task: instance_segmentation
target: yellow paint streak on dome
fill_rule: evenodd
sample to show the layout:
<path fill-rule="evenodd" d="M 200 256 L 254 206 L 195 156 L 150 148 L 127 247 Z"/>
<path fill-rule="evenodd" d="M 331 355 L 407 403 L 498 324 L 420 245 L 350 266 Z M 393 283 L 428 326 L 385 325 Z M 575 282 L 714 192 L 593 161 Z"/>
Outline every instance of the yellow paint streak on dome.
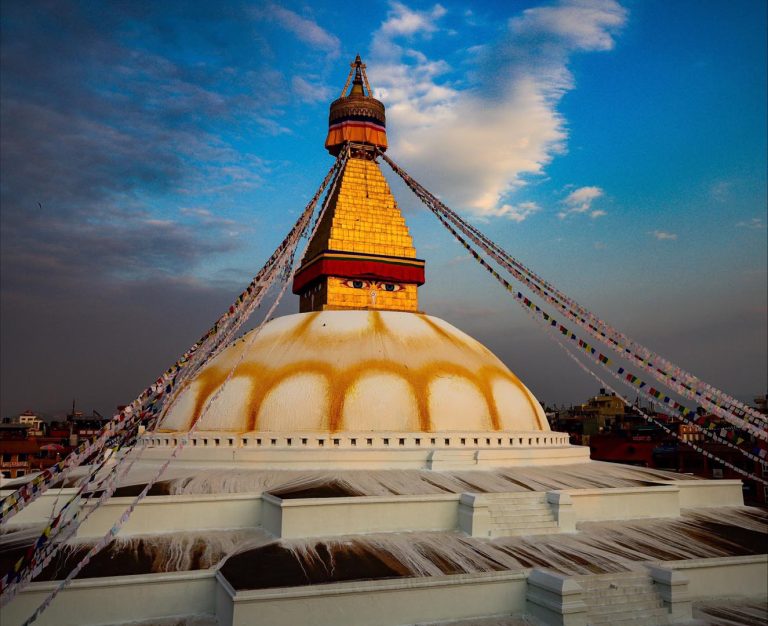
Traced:
<path fill-rule="evenodd" d="M 527 388 L 511 370 L 508 370 L 505 374 L 504 378 L 510 380 L 522 393 L 526 399 L 536 419 L 536 421 L 540 429 L 545 430 L 549 430 L 549 426 L 547 422 L 546 429 L 542 421 L 538 409 L 539 403 Z M 490 375 L 487 380 L 488 389 L 492 389 L 492 381 Z"/>
<path fill-rule="evenodd" d="M 214 367 L 207 367 L 195 377 L 199 384 L 195 392 L 194 408 L 191 414 L 191 419 L 187 429 L 189 429 L 197 422 L 200 417 L 204 407 L 216 389 L 221 386 L 227 376 L 227 372 L 222 369 Z"/>
<path fill-rule="evenodd" d="M 453 344 L 463 348 L 470 347 L 458 337 L 442 328 L 423 313 L 418 316 L 432 331 Z"/>
<path fill-rule="evenodd" d="M 453 376 L 466 380 L 473 385 L 486 402 L 493 430 L 500 430 L 498 411 L 490 382 L 495 377 L 509 377 L 501 368 L 488 366 L 476 372 L 455 363 L 443 361 L 432 362 L 421 368 L 412 368 L 403 363 L 387 360 L 367 360 L 341 369 L 327 362 L 312 360 L 303 360 L 277 368 L 270 368 L 262 364 L 245 362 L 239 365 L 232 379 L 246 378 L 251 381 L 250 397 L 248 403 L 247 430 L 261 430 L 258 417 L 263 402 L 267 395 L 283 382 L 297 375 L 308 374 L 320 375 L 328 381 L 328 424 L 317 424 L 316 429 L 328 428 L 332 432 L 355 428 L 355 424 L 343 423 L 344 405 L 350 391 L 360 378 L 378 373 L 393 375 L 405 381 L 410 385 L 417 408 L 418 429 L 425 431 L 433 430 L 428 404 L 430 383 L 441 376 Z M 204 406 L 226 378 L 227 372 L 217 368 L 209 368 L 200 374 L 192 423 L 196 422 Z"/>
<path fill-rule="evenodd" d="M 500 372 L 499 368 L 486 366 L 480 369 L 475 375 L 476 383 L 480 391 L 484 397 L 488 405 L 492 428 L 499 431 L 501 427 L 501 422 L 495 396 L 493 391 L 491 382 L 494 376 L 498 376 Z M 511 381 L 514 383 L 519 383 L 519 381 Z"/>
<path fill-rule="evenodd" d="M 357 381 L 366 376 L 378 373 L 383 373 L 400 377 L 409 383 L 412 388 L 412 394 L 415 399 L 418 413 L 417 417 L 420 430 L 429 430 L 429 416 L 423 391 L 424 387 L 419 373 L 409 368 L 405 364 L 389 360 L 366 360 L 343 369 L 336 369 L 332 378 L 330 394 L 331 398 L 329 426 L 332 432 L 348 429 L 355 429 L 354 424 L 344 424 L 342 419 L 344 406 L 349 391 Z"/>
<path fill-rule="evenodd" d="M 491 380 L 493 375 L 499 373 L 498 368 L 486 366 L 482 368 L 476 377 L 476 381 L 488 403 L 494 430 L 500 430 L 500 422 L 498 410 L 492 388 Z M 420 318 L 438 335 L 463 348 L 473 347 L 459 337 L 445 330 L 424 314 L 420 314 Z M 528 401 L 531 408 L 535 415 L 540 428 L 544 428 L 537 410 L 537 402 L 532 396 L 530 392 L 511 371 L 501 372 L 503 378 L 509 379 L 514 385 L 518 387 Z M 474 342 L 491 356 L 495 356 L 491 351 L 478 342 Z"/>
<path fill-rule="evenodd" d="M 299 340 L 307 331 L 313 322 L 317 319 L 319 312 L 311 312 L 306 314 L 306 316 L 295 328 L 291 329 L 287 335 L 287 339 L 284 335 L 276 339 L 282 344 L 285 340 L 294 341 Z"/>
<path fill-rule="evenodd" d="M 278 368 L 270 368 L 258 363 L 243 363 L 235 373 L 235 377 L 247 377 L 253 380 L 248 405 L 248 430 L 259 430 L 258 416 L 263 402 L 267 395 L 278 386 L 292 377 L 304 374 L 314 374 L 325 378 L 328 382 L 329 396 L 333 395 L 333 368 L 326 363 L 312 360 L 305 360 L 288 364 Z M 326 403 L 331 398 L 325 398 Z M 323 425 L 318 425 L 319 429 Z"/>
<path fill-rule="evenodd" d="M 423 315 L 410 314 L 417 322 L 398 334 L 396 326 L 389 328 L 390 319 L 377 312 L 368 312 L 366 324 L 354 324 L 347 330 L 343 319 L 312 326 L 321 312 L 306 313 L 296 324 L 262 338 L 257 336 L 242 361 L 238 362 L 241 352 L 231 355 L 203 369 L 195 379 L 193 407 L 189 427 L 197 421 L 207 402 L 226 379 L 231 367 L 237 363 L 232 379 L 247 378 L 251 383 L 249 396 L 239 421 L 243 430 L 261 430 L 265 425 L 259 424 L 259 414 L 266 397 L 290 377 L 305 375 L 321 376 L 327 383 L 315 402 L 326 402 L 325 418 L 316 425 L 316 429 L 332 431 L 354 430 L 358 427 L 343 415 L 345 402 L 359 380 L 378 373 L 404 380 L 411 388 L 417 414 L 412 416 L 414 430 L 431 431 L 435 428 L 429 409 L 429 384 L 441 376 L 453 376 L 468 381 L 486 402 L 492 430 L 502 430 L 502 421 L 493 388 L 493 380 L 503 379 L 518 389 L 527 401 L 540 428 L 544 430 L 537 401 L 516 376 L 501 364 L 488 363 L 487 356 L 494 356 L 480 344 L 442 327 Z M 274 415 L 269 421 L 272 428 L 280 418 Z"/>

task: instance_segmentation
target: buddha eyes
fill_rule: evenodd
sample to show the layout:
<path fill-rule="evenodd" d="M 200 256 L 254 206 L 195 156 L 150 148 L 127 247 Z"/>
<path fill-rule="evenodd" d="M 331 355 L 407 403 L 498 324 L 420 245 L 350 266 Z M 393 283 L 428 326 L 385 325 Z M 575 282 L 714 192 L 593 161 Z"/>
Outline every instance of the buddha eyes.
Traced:
<path fill-rule="evenodd" d="M 404 290 L 404 286 L 396 283 L 381 282 L 357 279 L 348 279 L 343 281 L 342 280 L 342 285 L 350 288 L 359 289 L 366 289 L 373 288 L 389 292 L 396 292 Z"/>
<path fill-rule="evenodd" d="M 342 281 L 342 285 L 350 288 L 359 289 L 365 289 L 371 287 L 371 282 L 366 280 L 349 279 Z"/>

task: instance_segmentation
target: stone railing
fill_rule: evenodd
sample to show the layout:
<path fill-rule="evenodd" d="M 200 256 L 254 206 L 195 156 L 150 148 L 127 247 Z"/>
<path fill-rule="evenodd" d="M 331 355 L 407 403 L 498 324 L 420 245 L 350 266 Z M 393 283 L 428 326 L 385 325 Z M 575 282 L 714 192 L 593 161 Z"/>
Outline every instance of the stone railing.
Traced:
<path fill-rule="evenodd" d="M 201 448 L 289 449 L 345 449 L 349 450 L 366 449 L 478 449 L 564 447 L 569 445 L 569 436 L 565 433 L 542 431 L 480 431 L 457 431 L 455 432 L 433 433 L 425 432 L 357 433 L 347 432 L 334 434 L 327 432 L 286 433 L 268 432 L 235 433 L 229 432 L 204 432 L 188 435 L 153 433 L 142 438 L 147 445 L 158 447 L 174 447 L 183 439 L 186 446 Z"/>

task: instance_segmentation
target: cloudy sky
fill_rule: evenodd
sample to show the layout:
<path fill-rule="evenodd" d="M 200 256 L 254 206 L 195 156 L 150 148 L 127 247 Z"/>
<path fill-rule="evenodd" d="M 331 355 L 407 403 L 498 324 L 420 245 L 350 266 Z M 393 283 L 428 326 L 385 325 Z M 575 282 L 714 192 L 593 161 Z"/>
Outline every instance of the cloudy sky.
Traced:
<path fill-rule="evenodd" d="M 81 409 L 106 412 L 131 399 L 203 332 L 255 273 L 290 227 L 331 164 L 323 149 L 329 101 L 338 96 L 355 53 L 363 55 L 375 93 L 387 106 L 390 155 L 425 185 L 547 279 L 630 335 L 743 400 L 766 391 L 766 3 L 762 0 L 714 0 L 431 2 L 344 2 L 29 2 L 9 0 L 2 3 L 1 140 L 2 416 L 28 408 L 55 414 L 76 399 Z M 490 345 L 545 403 L 578 402 L 595 391 L 596 383 L 580 373 L 395 180 L 392 184 L 429 271 L 419 300 L 424 311 L 448 320 Z M 292 296 L 280 308 L 286 314 L 298 308 Z"/>

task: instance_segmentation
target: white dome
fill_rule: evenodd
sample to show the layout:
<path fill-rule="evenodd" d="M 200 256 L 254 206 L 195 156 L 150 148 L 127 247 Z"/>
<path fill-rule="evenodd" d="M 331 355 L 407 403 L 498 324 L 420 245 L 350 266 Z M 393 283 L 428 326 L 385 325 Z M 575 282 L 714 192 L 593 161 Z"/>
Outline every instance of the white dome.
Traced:
<path fill-rule="evenodd" d="M 225 349 L 200 372 L 178 398 L 161 425 L 161 431 L 188 431 L 235 366 L 233 375 L 207 409 L 197 430 L 244 432 L 355 432 L 550 431 L 543 410 L 534 396 L 502 362 L 484 346 L 443 320 L 422 314 L 385 311 L 346 310 L 305 313 L 278 318 L 266 324 L 255 338 L 249 333 Z"/>

